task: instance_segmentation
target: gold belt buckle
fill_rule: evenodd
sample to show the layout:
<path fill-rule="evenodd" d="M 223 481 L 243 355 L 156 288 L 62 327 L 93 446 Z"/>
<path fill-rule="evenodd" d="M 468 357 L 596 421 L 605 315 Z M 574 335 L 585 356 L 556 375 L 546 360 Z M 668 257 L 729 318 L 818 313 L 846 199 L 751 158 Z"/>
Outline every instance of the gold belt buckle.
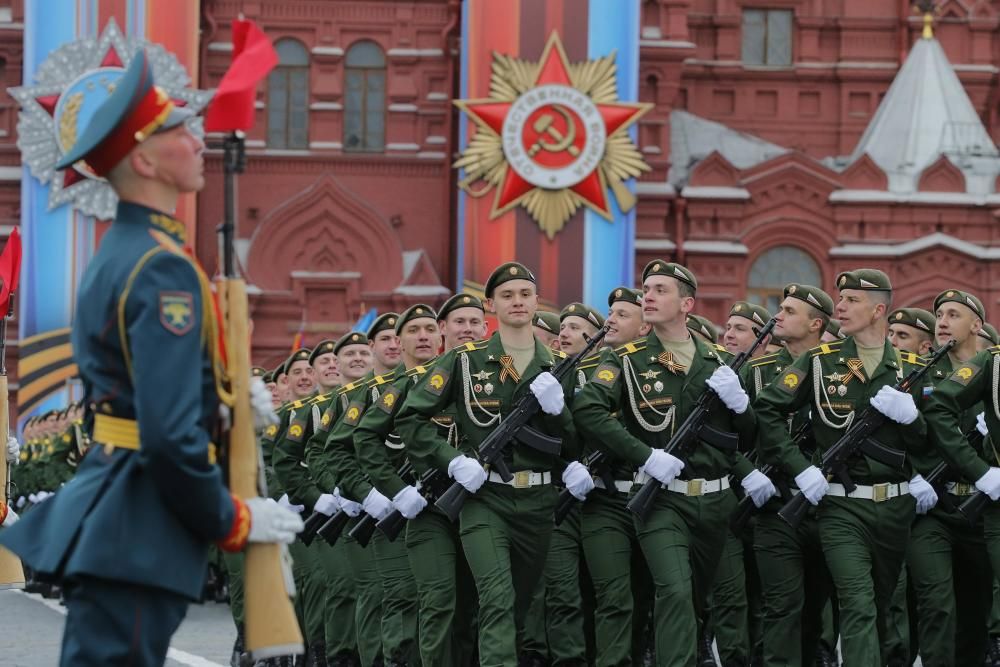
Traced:
<path fill-rule="evenodd" d="M 686 495 L 693 497 L 704 495 L 703 494 L 702 484 L 704 480 L 700 479 L 693 479 L 687 481 L 687 490 Z"/>
<path fill-rule="evenodd" d="M 529 488 L 530 486 L 530 471 L 519 471 L 514 473 L 513 487 L 518 489 Z"/>
<path fill-rule="evenodd" d="M 956 483 L 953 488 L 951 494 L 958 496 L 967 496 L 972 495 L 972 485 L 967 483 Z"/>
<path fill-rule="evenodd" d="M 880 503 L 888 500 L 888 495 L 890 483 L 874 484 L 873 487 L 873 502 Z"/>

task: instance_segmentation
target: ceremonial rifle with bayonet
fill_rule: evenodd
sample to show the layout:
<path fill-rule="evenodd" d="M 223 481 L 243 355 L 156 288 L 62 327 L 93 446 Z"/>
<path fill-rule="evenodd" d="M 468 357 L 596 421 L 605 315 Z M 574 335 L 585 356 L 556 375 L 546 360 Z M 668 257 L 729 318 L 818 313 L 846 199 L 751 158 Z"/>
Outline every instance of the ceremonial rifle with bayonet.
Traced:
<path fill-rule="evenodd" d="M 514 476 L 504 459 L 508 446 L 515 441 L 547 454 L 559 455 L 561 447 L 561 439 L 549 436 L 534 429 L 528 423 L 541 409 L 539 401 L 530 390 L 524 393 L 508 414 L 500 423 L 482 442 L 477 451 L 477 457 L 482 465 L 497 473 L 503 481 L 509 482 Z M 574 356 L 564 358 L 552 369 L 551 374 L 560 382 L 597 346 L 609 330 L 606 324 L 592 337 L 588 339 L 583 349 Z M 453 521 L 457 519 L 469 492 L 457 481 L 436 499 L 435 505 Z"/>
<path fill-rule="evenodd" d="M 849 494 L 857 488 L 848 473 L 849 460 L 857 454 L 861 453 L 892 468 L 902 468 L 905 463 L 905 452 L 892 449 L 878 442 L 872 436 L 889 418 L 869 404 L 841 437 L 822 454 L 819 468 L 828 479 L 834 478 L 843 485 Z M 913 369 L 893 387 L 898 391 L 909 392 L 922 378 L 956 343 L 950 339 L 946 344 L 937 349 L 925 365 Z M 792 498 L 777 514 L 792 527 L 798 527 L 809 511 L 809 502 L 801 492 Z"/>
<path fill-rule="evenodd" d="M 717 393 L 709 388 L 703 392 L 690 413 L 663 448 L 665 452 L 684 460 L 692 453 L 699 442 L 704 442 L 711 446 L 724 451 L 734 451 L 738 449 L 739 438 L 738 434 L 720 431 L 708 423 L 709 416 L 721 408 L 726 409 Z M 663 485 L 659 480 L 650 477 L 629 501 L 626 507 L 641 520 L 645 520 L 651 511 L 655 500 Z M 754 342 L 748 349 L 734 357 L 728 365 L 737 374 L 753 353 L 770 334 L 777 321 L 772 317 L 762 328 Z"/>

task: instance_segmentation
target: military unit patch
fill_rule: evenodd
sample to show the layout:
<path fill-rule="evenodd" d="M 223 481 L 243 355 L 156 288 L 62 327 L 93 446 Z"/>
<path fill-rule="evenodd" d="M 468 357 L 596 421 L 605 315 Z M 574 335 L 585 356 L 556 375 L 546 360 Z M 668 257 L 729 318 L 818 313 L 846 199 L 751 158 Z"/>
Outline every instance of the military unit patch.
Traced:
<path fill-rule="evenodd" d="M 972 363 L 966 363 L 954 371 L 954 373 L 948 378 L 951 380 L 965 386 L 981 371 L 981 368 Z"/>
<path fill-rule="evenodd" d="M 796 392 L 802 379 L 806 376 L 805 372 L 796 368 L 789 368 L 785 374 L 781 378 L 778 385 L 781 389 L 791 394 Z"/>
<path fill-rule="evenodd" d="M 301 442 L 305 431 L 304 424 L 298 421 L 294 421 L 290 426 L 288 430 L 288 439 L 293 442 Z"/>
<path fill-rule="evenodd" d="M 344 416 L 344 423 L 348 425 L 355 426 L 359 422 L 363 412 L 364 404 L 353 400 L 349 405 Z"/>
<path fill-rule="evenodd" d="M 160 322 L 167 331 L 178 336 L 182 336 L 189 332 L 193 326 L 194 321 L 193 310 L 193 297 L 190 292 L 172 291 L 165 291 L 159 293 L 160 311 Z"/>
<path fill-rule="evenodd" d="M 609 363 L 605 363 L 598 366 L 592 376 L 592 381 L 599 384 L 609 387 L 613 386 L 620 372 L 619 368 Z"/>
<path fill-rule="evenodd" d="M 393 386 L 385 390 L 377 404 L 380 409 L 387 414 L 392 414 L 398 398 L 401 392 L 397 387 Z"/>
<path fill-rule="evenodd" d="M 442 369 L 435 369 L 428 379 L 425 385 L 425 389 L 429 392 L 437 396 L 441 395 L 447 382 L 449 376 L 448 372 Z"/>

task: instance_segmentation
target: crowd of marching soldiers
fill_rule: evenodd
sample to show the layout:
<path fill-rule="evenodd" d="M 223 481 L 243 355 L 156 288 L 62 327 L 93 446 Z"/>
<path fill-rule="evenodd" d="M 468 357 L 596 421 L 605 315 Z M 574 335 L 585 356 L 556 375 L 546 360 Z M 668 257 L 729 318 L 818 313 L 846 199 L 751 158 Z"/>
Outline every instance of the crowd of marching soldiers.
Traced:
<path fill-rule="evenodd" d="M 1000 665 L 1000 598 L 991 572 L 1000 565 L 1000 505 L 988 501 L 973 512 L 971 501 L 1000 498 L 1000 459 L 988 433 L 1000 427 L 1000 341 L 978 297 L 960 289 L 945 290 L 926 309 L 893 307 L 891 279 L 879 270 L 859 269 L 836 276 L 836 298 L 815 286 L 789 283 L 776 313 L 743 300 L 732 305 L 723 331 L 696 313 L 697 277 L 675 262 L 653 261 L 643 270 L 642 288 L 616 287 L 601 308 L 574 302 L 557 313 L 539 311 L 535 277 L 516 261 L 498 267 L 485 286 L 485 300 L 459 293 L 436 309 L 424 304 L 381 315 L 369 329 L 297 350 L 275 369 L 254 368 L 270 390 L 281 422 L 260 434 L 269 494 L 306 518 L 306 529 L 291 549 L 296 611 L 309 650 L 296 664 L 438 666 L 635 665 L 730 666 L 911 666 L 918 656 L 926 667 Z M 65 480 L 87 448 L 76 407 L 29 420 L 15 477 L 19 507 L 38 502 Z M 251 664 L 243 648 L 242 556 L 224 555 L 237 636 L 231 664 Z M 523 418 L 499 449 L 490 449 L 504 424 Z M 487 338 L 486 311 L 496 317 L 497 329 Z M 293 665 L 290 657 L 260 661 L 259 665 Z"/>

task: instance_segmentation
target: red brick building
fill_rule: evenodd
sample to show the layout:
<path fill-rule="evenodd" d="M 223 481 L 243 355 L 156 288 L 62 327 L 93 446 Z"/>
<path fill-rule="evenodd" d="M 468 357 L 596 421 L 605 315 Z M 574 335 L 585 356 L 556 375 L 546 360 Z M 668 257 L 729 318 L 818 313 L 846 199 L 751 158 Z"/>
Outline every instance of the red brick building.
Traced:
<path fill-rule="evenodd" d="M 746 296 L 767 302 L 787 280 L 815 281 L 832 292 L 836 272 L 862 265 L 887 269 L 897 285 L 897 305 L 923 305 L 945 286 L 960 286 L 982 296 L 990 316 L 998 319 L 1000 236 L 996 230 L 998 155 L 998 57 L 1000 53 L 1000 0 L 948 0 L 937 7 L 933 40 L 920 43 L 923 21 L 906 0 L 875 2 L 856 0 L 642 0 L 640 99 L 656 105 L 640 122 L 638 143 L 653 170 L 639 183 L 637 266 L 659 256 L 684 262 L 700 277 L 698 312 L 721 322 L 730 302 Z M 256 358 L 268 364 L 282 357 L 303 321 L 308 342 L 342 333 L 366 308 L 399 309 L 418 300 L 439 303 L 455 286 L 455 175 L 450 165 L 456 151 L 458 115 L 450 102 L 458 92 L 461 7 L 459 0 L 203 0 L 200 88 L 215 86 L 232 56 L 228 22 L 240 12 L 257 21 L 277 44 L 282 63 L 259 93 L 257 126 L 248 141 L 249 163 L 239 185 L 239 260 L 253 286 Z M 19 160 L 14 140 L 17 108 L 3 95 L 0 111 L 0 225 L 17 225 Z M 222 216 L 220 151 L 208 151 L 208 186 L 199 199 L 198 252 L 209 268 L 216 264 L 215 228 Z M 21 0 L 14 0 L 11 12 L 0 11 L 0 53 L 4 87 L 20 84 Z"/>

